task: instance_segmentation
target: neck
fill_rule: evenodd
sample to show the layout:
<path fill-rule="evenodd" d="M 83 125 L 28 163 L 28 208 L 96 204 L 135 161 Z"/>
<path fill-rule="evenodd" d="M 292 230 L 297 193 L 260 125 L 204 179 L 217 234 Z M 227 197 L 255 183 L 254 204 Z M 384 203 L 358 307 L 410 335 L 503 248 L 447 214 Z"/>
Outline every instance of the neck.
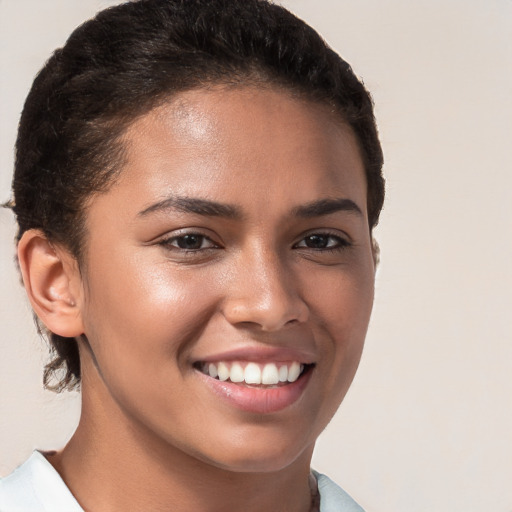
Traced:
<path fill-rule="evenodd" d="M 311 497 L 309 479 L 310 463 L 313 446 L 304 451 L 299 457 L 285 468 L 254 472 L 231 471 L 202 460 L 166 442 L 149 430 L 124 414 L 109 394 L 96 386 L 89 386 L 85 380 L 82 384 L 82 419 L 73 437 L 63 450 L 49 457 L 50 461 L 62 477 L 84 510 L 88 511 L 149 510 L 156 512 L 172 510 L 176 512 L 188 511 L 209 512 L 242 509 L 246 512 L 259 512 L 263 510 L 279 510 L 283 512 L 306 512 L 310 511 Z"/>

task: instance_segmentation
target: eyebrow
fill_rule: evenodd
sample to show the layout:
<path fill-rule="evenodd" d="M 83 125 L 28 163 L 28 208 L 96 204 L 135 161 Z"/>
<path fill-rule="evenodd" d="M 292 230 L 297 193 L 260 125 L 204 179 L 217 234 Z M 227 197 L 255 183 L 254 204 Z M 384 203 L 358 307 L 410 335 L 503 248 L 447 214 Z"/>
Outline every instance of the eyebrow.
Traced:
<path fill-rule="evenodd" d="M 243 218 L 241 210 L 237 206 L 226 204 L 204 199 L 173 196 L 153 204 L 141 211 L 137 216 L 142 217 L 152 213 L 170 210 L 176 210 L 185 213 L 192 213 L 204 216 L 222 217 L 230 219 L 239 220 Z M 355 213 L 362 216 L 362 212 L 355 202 L 349 199 L 343 198 L 337 198 L 333 199 L 323 199 L 295 207 L 291 212 L 293 216 L 304 218 L 312 218 L 332 214 L 341 211 L 345 211 Z"/>
<path fill-rule="evenodd" d="M 363 214 L 358 205 L 352 200 L 344 198 L 335 198 L 333 199 L 323 199 L 302 205 L 295 208 L 292 213 L 297 217 L 310 218 L 332 214 L 341 211 L 351 212 L 362 216 Z"/>
<path fill-rule="evenodd" d="M 151 213 L 169 210 L 176 210 L 185 213 L 194 213 L 200 215 L 207 216 L 222 217 L 232 219 L 241 219 L 242 215 L 241 210 L 237 207 L 232 205 L 220 203 L 204 199 L 184 197 L 169 197 L 150 206 L 140 212 L 137 216 L 143 217 Z"/>

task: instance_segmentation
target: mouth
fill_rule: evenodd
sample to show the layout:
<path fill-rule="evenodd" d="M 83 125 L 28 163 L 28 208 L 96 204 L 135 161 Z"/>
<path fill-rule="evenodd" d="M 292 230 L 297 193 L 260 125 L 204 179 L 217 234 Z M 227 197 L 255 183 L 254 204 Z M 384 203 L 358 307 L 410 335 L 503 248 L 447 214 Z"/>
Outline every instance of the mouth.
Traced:
<path fill-rule="evenodd" d="M 222 361 L 199 361 L 194 364 L 194 368 L 201 381 L 225 404 L 238 410 L 259 415 L 275 413 L 286 409 L 294 404 L 299 402 L 310 382 L 315 364 L 296 361 L 273 361 L 226 360 Z"/>
<path fill-rule="evenodd" d="M 268 362 L 264 363 L 249 361 L 219 361 L 215 362 L 198 362 L 194 364 L 195 368 L 205 375 L 222 382 L 228 382 L 244 386 L 264 388 L 273 388 L 285 386 L 295 382 L 312 369 L 313 364 L 304 364 L 297 361 L 283 362 Z"/>

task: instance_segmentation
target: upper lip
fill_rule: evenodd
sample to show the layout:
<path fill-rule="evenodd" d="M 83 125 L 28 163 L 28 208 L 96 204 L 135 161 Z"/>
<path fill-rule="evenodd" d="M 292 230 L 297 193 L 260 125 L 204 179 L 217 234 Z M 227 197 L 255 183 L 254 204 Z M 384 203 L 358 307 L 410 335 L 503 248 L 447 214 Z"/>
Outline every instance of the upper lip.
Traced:
<path fill-rule="evenodd" d="M 194 363 L 201 362 L 238 361 L 271 362 L 291 362 L 295 361 L 304 364 L 313 364 L 316 360 L 315 356 L 312 352 L 307 350 L 287 347 L 252 346 L 246 347 L 233 348 L 229 350 L 205 355 L 194 359 Z"/>

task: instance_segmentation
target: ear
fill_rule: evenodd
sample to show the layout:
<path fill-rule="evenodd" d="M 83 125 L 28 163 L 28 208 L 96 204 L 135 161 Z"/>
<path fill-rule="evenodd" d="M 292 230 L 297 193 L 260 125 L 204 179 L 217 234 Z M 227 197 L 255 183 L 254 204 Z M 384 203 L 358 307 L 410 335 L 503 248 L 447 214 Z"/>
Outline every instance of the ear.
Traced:
<path fill-rule="evenodd" d="M 82 293 L 81 279 L 77 261 L 68 251 L 61 247 L 51 244 L 42 231 L 33 229 L 25 232 L 18 244 L 18 259 L 25 288 L 33 309 L 39 318 L 51 332 L 64 337 L 75 337 L 84 333 L 81 313 Z"/>

